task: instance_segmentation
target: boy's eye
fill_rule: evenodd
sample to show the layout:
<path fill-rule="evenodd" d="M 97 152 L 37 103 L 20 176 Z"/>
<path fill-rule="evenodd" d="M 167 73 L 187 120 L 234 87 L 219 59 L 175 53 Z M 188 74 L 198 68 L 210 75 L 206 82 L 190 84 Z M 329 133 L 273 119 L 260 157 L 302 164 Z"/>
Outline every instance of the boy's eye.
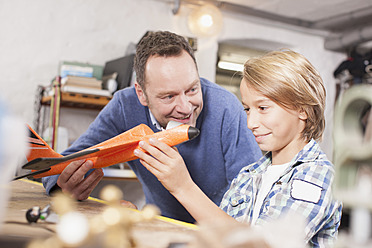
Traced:
<path fill-rule="evenodd" d="M 249 113 L 250 108 L 244 108 L 244 111 L 248 113 Z"/>
<path fill-rule="evenodd" d="M 267 109 L 269 107 L 265 106 L 260 106 L 259 109 L 263 111 Z"/>

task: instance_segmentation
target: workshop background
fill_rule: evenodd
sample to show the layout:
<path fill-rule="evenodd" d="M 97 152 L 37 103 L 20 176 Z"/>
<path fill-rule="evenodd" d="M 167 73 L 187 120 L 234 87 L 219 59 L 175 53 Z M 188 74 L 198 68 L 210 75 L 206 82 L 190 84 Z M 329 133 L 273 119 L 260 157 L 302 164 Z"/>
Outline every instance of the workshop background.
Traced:
<path fill-rule="evenodd" d="M 185 36 L 197 38 L 197 49 L 196 56 L 201 76 L 215 82 L 219 43 L 240 47 L 271 50 L 286 47 L 297 51 L 305 55 L 319 71 L 327 87 L 327 107 L 326 111 L 327 125 L 322 147 L 329 157 L 332 157 L 332 121 L 336 84 L 333 73 L 336 68 L 347 56 L 344 47 L 334 51 L 325 48 L 326 41 L 332 37 L 344 32 L 343 28 L 350 28 L 352 32 L 360 29 L 348 26 L 357 18 L 350 13 L 370 11 L 367 17 L 371 16 L 371 2 L 367 0 L 348 1 L 344 0 L 320 1 L 297 1 L 293 0 L 267 1 L 209 1 L 220 7 L 223 20 L 221 31 L 211 36 L 197 36 L 191 32 L 188 26 L 188 14 L 205 1 L 129 0 L 112 0 L 108 1 L 98 0 L 89 1 L 83 0 L 58 0 L 54 1 L 40 0 L 28 1 L 16 0 L 14 1 L 0 1 L 0 28 L 1 32 L 0 47 L 0 66 L 1 70 L 0 87 L 1 98 L 7 103 L 12 112 L 24 119 L 27 123 L 32 124 L 35 116 L 34 105 L 38 85 L 49 85 L 51 80 L 57 75 L 61 61 L 75 61 L 99 65 L 103 65 L 108 61 L 124 56 L 130 44 L 136 43 L 149 30 L 169 30 Z M 69 129 L 69 141 L 73 140 L 86 128 L 96 115 L 96 111 L 84 111 L 72 109 L 62 109 L 60 125 Z M 175 15 L 176 3 L 180 1 L 180 6 Z M 357 37 L 363 38 L 363 34 Z"/>
<path fill-rule="evenodd" d="M 305 55 L 320 73 L 325 83 L 327 92 L 326 111 L 326 127 L 321 147 L 332 161 L 334 154 L 334 143 L 333 134 L 335 101 L 341 93 L 356 83 L 372 83 L 365 75 L 365 70 L 371 64 L 372 38 L 372 2 L 368 0 L 311 0 L 307 1 L 297 0 L 238 0 L 216 1 L 182 0 L 53 0 L 13 1 L 0 0 L 0 102 L 15 116 L 44 134 L 51 128 L 49 104 L 41 104 L 41 98 L 51 93 L 53 80 L 61 74 L 61 65 L 70 62 L 86 65 L 94 65 L 104 70 L 108 62 L 131 55 L 135 50 L 135 45 L 147 31 L 168 30 L 187 37 L 194 46 L 200 75 L 223 86 L 239 97 L 239 86 L 240 78 L 235 69 L 227 69 L 223 64 L 239 66 L 248 58 L 271 50 L 286 48 L 294 50 Z M 83 106 L 61 107 L 59 111 L 59 139 L 67 141 L 58 148 L 60 152 L 82 134 L 100 111 L 96 108 L 88 107 Z M 143 202 L 140 185 L 135 179 L 122 182 L 114 181 L 122 188 L 128 187 L 128 191 L 134 192 L 128 199 L 142 206 Z M 211 14 L 214 19 L 214 25 L 203 30 L 196 26 L 196 19 L 202 9 Z M 94 192 L 97 196 L 100 187 Z"/>

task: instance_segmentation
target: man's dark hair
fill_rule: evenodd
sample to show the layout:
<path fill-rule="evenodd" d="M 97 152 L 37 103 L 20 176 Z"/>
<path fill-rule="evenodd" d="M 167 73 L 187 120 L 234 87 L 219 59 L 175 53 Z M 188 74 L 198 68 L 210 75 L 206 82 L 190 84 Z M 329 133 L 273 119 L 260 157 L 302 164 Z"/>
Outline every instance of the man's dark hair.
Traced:
<path fill-rule="evenodd" d="M 165 31 L 157 31 L 155 32 L 147 32 L 141 39 L 138 44 L 136 48 L 136 54 L 134 60 L 134 71 L 135 69 L 138 84 L 143 88 L 145 87 L 145 67 L 148 60 L 151 56 L 155 55 L 167 57 L 172 56 L 176 56 L 180 55 L 184 49 L 192 58 L 197 66 L 195 57 L 194 56 L 194 52 L 187 40 L 183 37 L 171 32 Z"/>

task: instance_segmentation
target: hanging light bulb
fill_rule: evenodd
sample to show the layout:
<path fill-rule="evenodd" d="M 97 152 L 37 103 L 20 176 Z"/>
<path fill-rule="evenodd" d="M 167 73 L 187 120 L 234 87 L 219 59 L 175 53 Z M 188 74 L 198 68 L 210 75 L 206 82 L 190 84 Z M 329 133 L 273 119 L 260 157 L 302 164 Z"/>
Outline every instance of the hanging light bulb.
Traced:
<path fill-rule="evenodd" d="M 188 25 L 191 32 L 198 36 L 212 36 L 217 34 L 221 31 L 222 27 L 222 15 L 219 9 L 215 6 L 211 4 L 205 4 L 204 6 L 198 7 L 192 11 L 188 17 Z"/>

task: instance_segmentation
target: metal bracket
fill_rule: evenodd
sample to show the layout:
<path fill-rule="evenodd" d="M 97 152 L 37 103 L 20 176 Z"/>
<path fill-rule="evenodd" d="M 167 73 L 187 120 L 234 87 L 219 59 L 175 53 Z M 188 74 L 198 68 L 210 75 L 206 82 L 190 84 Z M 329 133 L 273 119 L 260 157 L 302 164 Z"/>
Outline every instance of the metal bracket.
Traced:
<path fill-rule="evenodd" d="M 174 0 L 174 6 L 172 10 L 172 13 L 175 15 L 178 13 L 181 5 L 181 0 Z"/>

